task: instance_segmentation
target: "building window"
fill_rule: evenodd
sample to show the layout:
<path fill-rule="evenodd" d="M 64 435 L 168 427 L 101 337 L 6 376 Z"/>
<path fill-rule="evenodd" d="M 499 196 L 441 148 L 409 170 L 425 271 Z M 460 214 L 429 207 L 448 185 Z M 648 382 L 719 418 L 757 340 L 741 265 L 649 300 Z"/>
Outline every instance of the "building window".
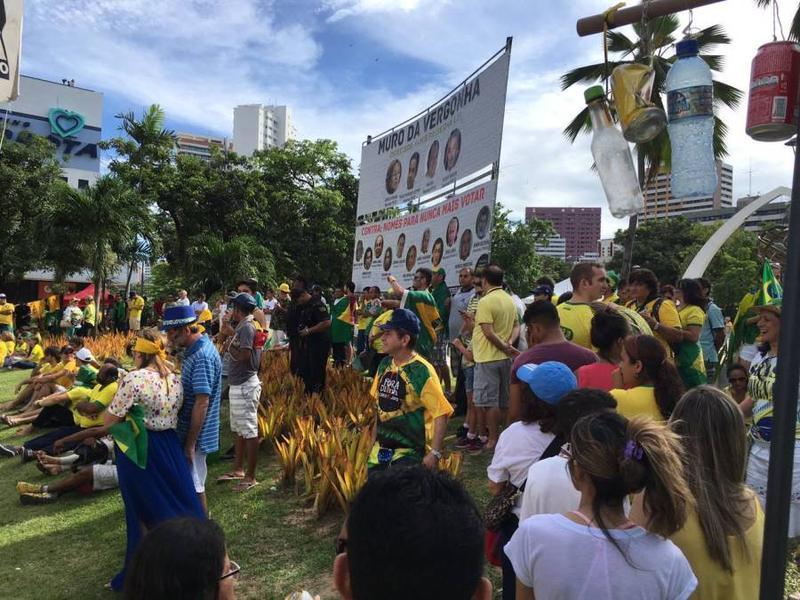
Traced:
<path fill-rule="evenodd" d="M 89 181 L 84 179 L 79 179 L 78 182 L 78 189 L 88 189 L 89 185 Z"/>

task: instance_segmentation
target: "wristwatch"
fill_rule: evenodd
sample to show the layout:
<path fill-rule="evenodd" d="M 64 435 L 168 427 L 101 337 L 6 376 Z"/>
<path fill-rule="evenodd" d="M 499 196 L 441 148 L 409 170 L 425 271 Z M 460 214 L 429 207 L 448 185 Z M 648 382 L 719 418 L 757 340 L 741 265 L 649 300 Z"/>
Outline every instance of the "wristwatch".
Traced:
<path fill-rule="evenodd" d="M 441 451 L 435 449 L 431 449 L 431 454 L 433 454 L 436 458 L 437 460 L 441 460 L 442 456 L 442 455 Z"/>

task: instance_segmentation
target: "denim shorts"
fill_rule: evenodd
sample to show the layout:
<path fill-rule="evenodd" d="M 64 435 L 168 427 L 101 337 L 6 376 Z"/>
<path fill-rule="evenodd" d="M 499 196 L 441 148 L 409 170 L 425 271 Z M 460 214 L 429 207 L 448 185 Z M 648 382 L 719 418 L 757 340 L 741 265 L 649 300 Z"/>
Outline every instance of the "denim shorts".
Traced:
<path fill-rule="evenodd" d="M 474 388 L 474 365 L 469 367 L 463 367 L 464 379 L 464 387 L 466 393 L 472 393 Z"/>

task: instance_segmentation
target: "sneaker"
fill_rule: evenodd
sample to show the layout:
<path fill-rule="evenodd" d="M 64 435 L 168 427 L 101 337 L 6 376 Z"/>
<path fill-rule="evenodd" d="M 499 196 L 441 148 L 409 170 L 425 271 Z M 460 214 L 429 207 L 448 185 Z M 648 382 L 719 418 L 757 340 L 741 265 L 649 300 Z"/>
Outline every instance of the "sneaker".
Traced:
<path fill-rule="evenodd" d="M 4 444 L 0 444 L 0 456 L 7 457 L 12 457 L 16 456 L 20 453 L 21 447 L 17 446 Z"/>
<path fill-rule="evenodd" d="M 464 437 L 459 437 L 454 445 L 454 448 L 459 449 L 469 449 L 471 444 L 473 440 L 469 438 L 465 435 Z"/>
<path fill-rule="evenodd" d="M 456 436 L 459 440 L 463 438 L 466 438 L 469 431 L 469 429 L 463 425 L 461 426 L 460 426 L 456 433 Z"/>
<path fill-rule="evenodd" d="M 22 447 L 20 447 L 19 452 L 22 463 L 26 463 L 36 459 L 37 458 L 36 451 L 32 450 Z"/>
<path fill-rule="evenodd" d="M 483 450 L 485 444 L 478 438 L 474 438 L 476 439 L 468 440 L 468 444 L 466 448 L 468 452 L 477 454 Z"/>
<path fill-rule="evenodd" d="M 40 492 L 41 493 L 27 493 L 20 495 L 20 502 L 24 505 L 35 505 L 48 504 L 56 502 L 58 498 L 57 494 Z"/>
<path fill-rule="evenodd" d="M 42 492 L 41 485 L 37 484 L 33 484 L 21 481 L 16 484 L 16 489 L 19 494 L 40 493 Z"/>

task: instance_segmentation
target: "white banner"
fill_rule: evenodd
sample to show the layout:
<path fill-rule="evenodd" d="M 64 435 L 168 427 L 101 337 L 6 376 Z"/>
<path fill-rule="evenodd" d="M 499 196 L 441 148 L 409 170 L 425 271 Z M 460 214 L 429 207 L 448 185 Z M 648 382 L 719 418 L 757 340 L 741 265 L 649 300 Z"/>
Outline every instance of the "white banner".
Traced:
<path fill-rule="evenodd" d="M 19 72 L 21 51 L 23 6 L 23 0 L 0 0 L 0 103 L 14 100 L 18 97 L 19 89 Z"/>
<path fill-rule="evenodd" d="M 448 273 L 448 285 L 455 285 L 457 271 L 465 267 L 474 267 L 488 264 L 491 244 L 492 214 L 496 190 L 496 181 L 491 181 L 471 188 L 437 204 L 406 215 L 357 227 L 352 279 L 359 290 L 368 286 L 379 286 L 383 292 L 387 287 L 387 277 L 393 274 L 404 287 L 410 287 L 414 272 L 421 267 L 434 268 L 443 267 Z"/>
<path fill-rule="evenodd" d="M 509 52 L 503 52 L 493 63 L 458 87 L 442 101 L 432 106 L 421 116 L 362 146 L 357 216 L 364 216 L 385 208 L 406 204 L 416 198 L 447 186 L 499 160 L 508 76 Z"/>

